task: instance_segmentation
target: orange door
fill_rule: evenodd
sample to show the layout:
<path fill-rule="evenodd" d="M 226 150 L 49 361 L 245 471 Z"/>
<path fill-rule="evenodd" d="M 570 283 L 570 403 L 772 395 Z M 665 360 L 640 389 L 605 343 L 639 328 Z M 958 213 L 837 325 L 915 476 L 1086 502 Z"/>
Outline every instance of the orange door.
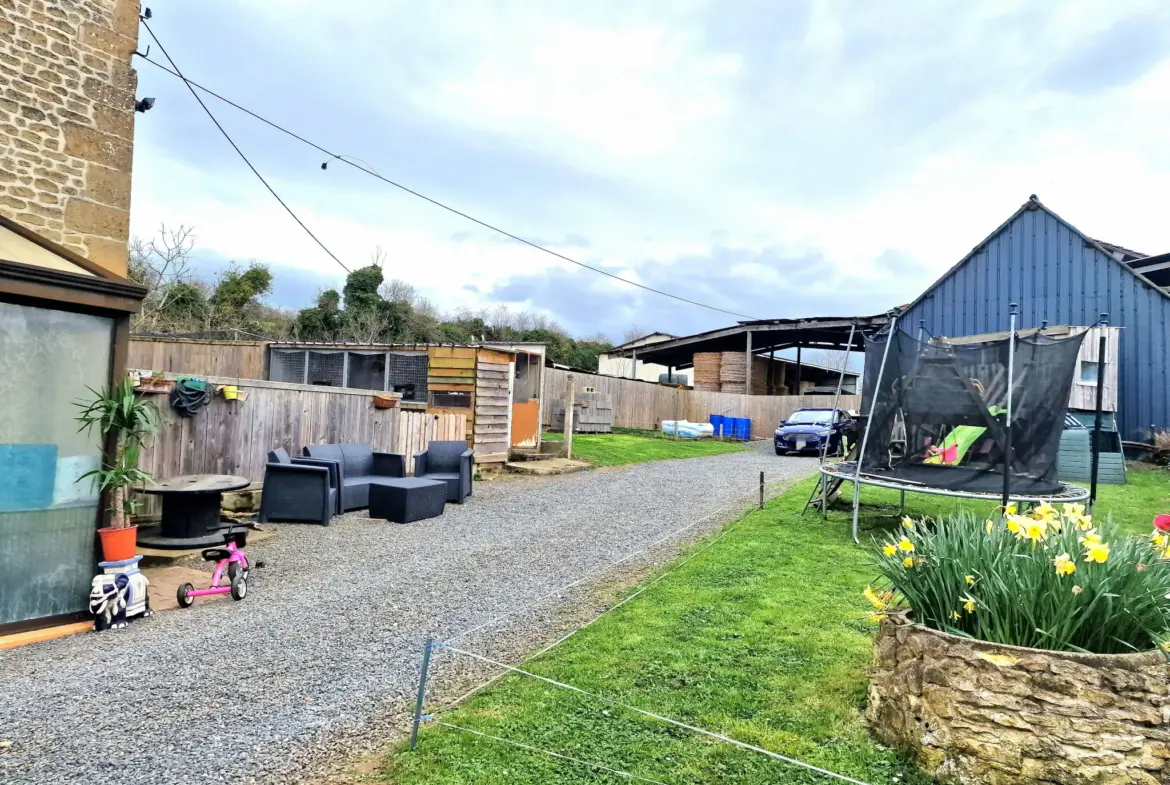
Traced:
<path fill-rule="evenodd" d="M 540 423 L 539 418 L 539 399 L 532 399 L 524 402 L 513 402 L 512 408 L 511 446 L 516 447 L 537 447 Z"/>

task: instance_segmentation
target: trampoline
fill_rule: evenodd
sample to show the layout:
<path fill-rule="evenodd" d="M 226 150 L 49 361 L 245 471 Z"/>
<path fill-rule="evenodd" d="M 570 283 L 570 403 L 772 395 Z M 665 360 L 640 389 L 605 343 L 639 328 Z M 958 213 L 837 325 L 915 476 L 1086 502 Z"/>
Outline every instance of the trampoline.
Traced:
<path fill-rule="evenodd" d="M 861 485 L 880 487 L 909 492 L 1002 502 L 1073 502 L 1090 498 L 1090 490 L 1058 480 L 1057 459 L 1071 387 L 1084 332 L 1061 338 L 1044 335 L 1042 330 L 1025 337 L 1016 332 L 1016 311 L 1012 305 L 1009 332 L 981 340 L 933 338 L 926 342 L 922 327 L 917 338 L 899 329 L 895 318 L 886 333 L 866 342 L 861 411 L 867 412 L 862 439 L 844 463 L 821 463 L 818 486 L 823 514 L 831 494 L 844 482 L 853 482 L 853 535 L 856 542 Z"/>

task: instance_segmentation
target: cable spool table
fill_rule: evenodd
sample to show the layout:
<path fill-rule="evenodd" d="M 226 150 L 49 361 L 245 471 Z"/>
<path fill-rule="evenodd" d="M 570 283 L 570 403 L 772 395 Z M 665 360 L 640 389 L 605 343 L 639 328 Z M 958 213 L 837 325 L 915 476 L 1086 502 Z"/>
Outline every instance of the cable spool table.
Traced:
<path fill-rule="evenodd" d="M 143 528 L 138 535 L 138 544 L 147 547 L 177 550 L 194 549 L 223 544 L 220 509 L 222 493 L 247 488 L 252 483 L 247 478 L 230 475 L 203 474 L 177 476 L 147 485 L 142 492 L 160 496 L 162 500 L 162 515 L 160 525 Z"/>

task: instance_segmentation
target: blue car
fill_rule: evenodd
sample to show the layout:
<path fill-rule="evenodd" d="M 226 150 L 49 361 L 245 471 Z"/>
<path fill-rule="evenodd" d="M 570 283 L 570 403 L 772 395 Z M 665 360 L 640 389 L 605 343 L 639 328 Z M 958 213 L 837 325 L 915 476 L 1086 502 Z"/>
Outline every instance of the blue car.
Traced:
<path fill-rule="evenodd" d="M 856 423 L 845 411 L 826 408 L 800 408 L 787 419 L 781 422 L 774 434 L 775 454 L 802 453 L 819 454 L 828 440 L 828 454 L 840 452 L 843 436 L 850 445 L 855 441 Z"/>

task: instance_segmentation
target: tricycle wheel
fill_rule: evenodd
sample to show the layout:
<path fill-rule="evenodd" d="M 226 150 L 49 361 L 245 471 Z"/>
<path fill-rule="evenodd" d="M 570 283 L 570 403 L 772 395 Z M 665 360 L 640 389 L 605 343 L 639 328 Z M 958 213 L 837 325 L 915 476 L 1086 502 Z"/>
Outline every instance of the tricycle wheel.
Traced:
<path fill-rule="evenodd" d="M 231 562 L 228 566 L 228 572 L 229 580 L 234 582 L 235 579 L 241 570 L 240 565 L 236 562 Z"/>
<path fill-rule="evenodd" d="M 231 581 L 231 595 L 234 600 L 239 601 L 245 598 L 247 591 L 247 580 L 242 573 L 238 573 Z"/>
<path fill-rule="evenodd" d="M 179 586 L 176 593 L 176 598 L 180 607 L 186 608 L 191 606 L 195 600 L 189 593 L 195 589 L 191 583 L 184 583 Z"/>

